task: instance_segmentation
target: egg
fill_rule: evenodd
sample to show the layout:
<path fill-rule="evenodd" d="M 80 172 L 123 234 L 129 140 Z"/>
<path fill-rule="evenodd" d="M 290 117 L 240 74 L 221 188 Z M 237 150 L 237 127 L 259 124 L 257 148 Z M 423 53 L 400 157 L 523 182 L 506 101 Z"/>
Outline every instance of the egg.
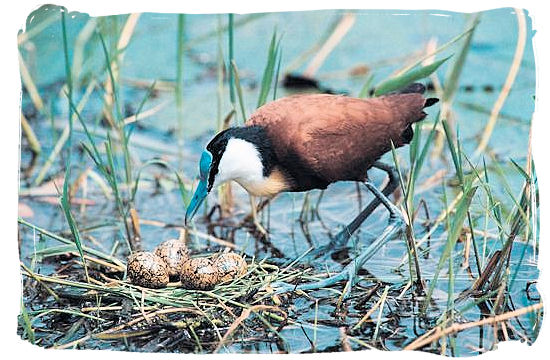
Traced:
<path fill-rule="evenodd" d="M 168 267 L 161 257 L 153 253 L 147 252 L 135 252 L 129 256 L 127 266 L 127 276 L 132 283 L 139 286 L 150 288 L 163 288 L 168 284 L 169 278 Z"/>
<path fill-rule="evenodd" d="M 208 258 L 192 258 L 183 263 L 180 276 L 182 286 L 187 289 L 206 290 L 212 289 L 219 281 L 219 270 L 215 267 L 213 262 Z"/>
<path fill-rule="evenodd" d="M 168 268 L 169 277 L 172 279 L 176 279 L 180 276 L 181 270 L 183 263 L 189 259 L 189 251 L 186 246 L 184 242 L 176 239 L 172 239 L 163 242 L 156 247 L 154 253 L 160 257 L 166 264 Z"/>
<path fill-rule="evenodd" d="M 241 276 L 245 274 L 247 270 L 247 265 L 244 259 L 239 255 L 233 252 L 227 252 L 229 253 L 224 253 L 218 256 L 214 259 L 214 264 L 219 274 L 220 278 L 220 282 L 224 282 L 232 280 L 236 277 Z"/>

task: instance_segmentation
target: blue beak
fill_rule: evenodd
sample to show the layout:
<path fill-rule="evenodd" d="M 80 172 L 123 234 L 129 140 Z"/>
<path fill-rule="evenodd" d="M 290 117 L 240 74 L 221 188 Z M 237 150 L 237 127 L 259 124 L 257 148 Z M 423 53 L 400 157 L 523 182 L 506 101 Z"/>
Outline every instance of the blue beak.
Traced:
<path fill-rule="evenodd" d="M 206 197 L 208 193 L 208 176 L 212 162 L 212 155 L 209 151 L 205 150 L 202 154 L 200 159 L 199 166 L 200 175 L 199 178 L 200 180 L 190 203 L 186 210 L 185 223 L 186 226 L 193 217 L 202 203 Z"/>
<path fill-rule="evenodd" d="M 202 203 L 206 197 L 208 193 L 207 188 L 207 180 L 201 179 L 198 184 L 197 188 L 195 191 L 191 201 L 186 211 L 185 220 L 186 227 L 188 223 L 193 217 Z"/>

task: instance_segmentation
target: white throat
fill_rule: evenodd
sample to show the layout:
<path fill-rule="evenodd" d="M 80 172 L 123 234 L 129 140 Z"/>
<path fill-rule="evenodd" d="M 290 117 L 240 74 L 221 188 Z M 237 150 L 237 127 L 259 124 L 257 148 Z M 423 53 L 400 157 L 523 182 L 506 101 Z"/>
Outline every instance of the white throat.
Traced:
<path fill-rule="evenodd" d="M 225 150 L 218 166 L 218 173 L 215 178 L 214 187 L 222 184 L 228 181 L 232 180 L 236 181 L 248 190 L 257 186 L 265 181 L 263 174 L 263 167 L 260 153 L 254 144 L 242 139 L 235 138 L 231 138 L 228 142 Z"/>

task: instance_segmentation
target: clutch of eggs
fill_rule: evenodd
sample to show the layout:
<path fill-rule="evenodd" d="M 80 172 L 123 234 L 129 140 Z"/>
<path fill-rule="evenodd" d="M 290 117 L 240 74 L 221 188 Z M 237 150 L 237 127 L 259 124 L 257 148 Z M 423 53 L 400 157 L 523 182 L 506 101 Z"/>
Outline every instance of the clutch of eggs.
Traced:
<path fill-rule="evenodd" d="M 189 260 L 189 251 L 186 246 L 184 242 L 176 239 L 172 239 L 164 242 L 159 245 L 155 248 L 154 253 L 160 257 L 166 264 L 168 268 L 169 277 L 172 279 L 176 279 L 179 277 L 181 268 L 186 261 Z"/>
<path fill-rule="evenodd" d="M 232 252 L 225 253 L 215 256 L 211 259 L 206 257 L 190 258 L 188 249 L 181 240 L 172 239 L 164 242 L 157 246 L 153 252 L 135 252 L 129 256 L 127 267 L 127 277 L 135 285 L 151 288 L 161 288 L 166 286 L 170 280 L 180 280 L 183 287 L 188 289 L 209 290 L 219 283 L 226 282 L 245 274 L 247 270 L 247 264 L 241 256 Z"/>
<path fill-rule="evenodd" d="M 212 259 L 201 257 L 191 259 L 184 263 L 181 271 L 180 278 L 183 287 L 188 289 L 209 290 L 213 288 L 217 284 L 231 280 L 246 273 L 247 269 L 247 265 L 244 259 L 240 255 L 230 252 L 216 256 Z"/>
<path fill-rule="evenodd" d="M 161 288 L 166 286 L 169 281 L 169 276 L 168 267 L 162 258 L 154 253 L 146 252 L 135 252 L 129 256 L 127 267 L 127 276 L 133 284 L 140 286 L 151 288 Z"/>

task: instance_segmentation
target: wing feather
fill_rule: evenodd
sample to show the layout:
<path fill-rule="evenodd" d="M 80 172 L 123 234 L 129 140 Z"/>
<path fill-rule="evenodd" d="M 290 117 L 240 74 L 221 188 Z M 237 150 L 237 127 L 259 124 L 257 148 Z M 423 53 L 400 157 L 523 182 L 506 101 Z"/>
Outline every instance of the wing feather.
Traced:
<path fill-rule="evenodd" d="M 257 110 L 246 123 L 247 126 L 256 125 L 263 126 L 267 131 L 272 141 L 276 155 L 280 160 L 296 162 L 329 183 L 340 180 L 363 180 L 366 176 L 366 171 L 374 162 L 391 149 L 391 140 L 398 147 L 407 143 L 402 134 L 412 123 L 421 120 L 426 114 L 422 111 L 426 99 L 420 94 L 394 94 L 382 97 L 369 99 L 359 99 L 335 95 L 319 94 L 290 96 L 267 104 Z"/>

